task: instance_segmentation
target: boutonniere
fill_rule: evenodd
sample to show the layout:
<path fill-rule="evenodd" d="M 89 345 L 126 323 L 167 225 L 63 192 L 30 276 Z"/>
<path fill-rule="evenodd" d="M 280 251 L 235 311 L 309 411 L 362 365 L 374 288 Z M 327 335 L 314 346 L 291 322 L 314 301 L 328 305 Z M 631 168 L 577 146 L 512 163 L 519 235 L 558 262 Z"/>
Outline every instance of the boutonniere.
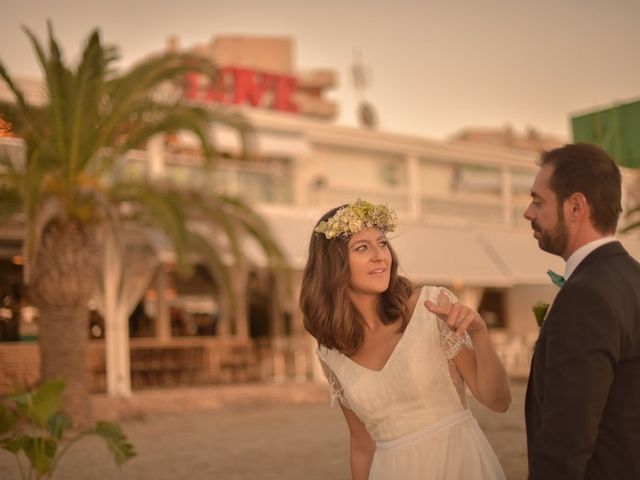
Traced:
<path fill-rule="evenodd" d="M 545 319 L 547 312 L 549 308 L 549 304 L 545 302 L 539 301 L 533 305 L 532 310 L 534 314 L 537 323 L 539 327 L 541 327 Z"/>

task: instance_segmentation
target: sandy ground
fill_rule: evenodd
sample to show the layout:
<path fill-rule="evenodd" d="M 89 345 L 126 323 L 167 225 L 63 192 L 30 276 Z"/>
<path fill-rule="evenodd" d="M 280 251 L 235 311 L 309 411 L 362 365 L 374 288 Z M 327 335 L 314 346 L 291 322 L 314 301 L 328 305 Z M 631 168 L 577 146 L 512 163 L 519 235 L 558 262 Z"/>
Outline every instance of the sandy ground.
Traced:
<path fill-rule="evenodd" d="M 69 450 L 53 478 L 59 480 L 114 480 L 118 479 L 189 480 L 207 479 L 234 480 L 340 480 L 349 478 L 348 449 L 348 434 L 340 409 L 328 407 L 328 391 L 322 386 L 307 384 L 287 385 L 250 385 L 150 391 L 137 393 L 129 402 L 119 404 L 99 396 L 93 398 L 94 411 L 103 418 L 125 415 L 119 422 L 139 454 L 120 468 L 116 467 L 102 441 L 95 438 L 85 438 Z M 501 461 L 508 479 L 526 479 L 526 452 L 523 413 L 525 384 L 513 383 L 513 404 L 506 414 L 495 414 L 472 401 L 470 406 Z M 20 479 L 14 457 L 0 450 L 0 479 Z"/>

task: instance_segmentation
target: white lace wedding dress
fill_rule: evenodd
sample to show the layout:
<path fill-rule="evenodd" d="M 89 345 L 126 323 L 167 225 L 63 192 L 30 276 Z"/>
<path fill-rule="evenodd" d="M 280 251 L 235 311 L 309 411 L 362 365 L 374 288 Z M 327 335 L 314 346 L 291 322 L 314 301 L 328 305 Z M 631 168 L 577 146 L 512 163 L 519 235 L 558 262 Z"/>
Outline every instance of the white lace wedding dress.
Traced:
<path fill-rule="evenodd" d="M 411 320 L 384 367 L 378 371 L 363 367 L 337 351 L 320 347 L 317 352 L 332 390 L 332 398 L 353 411 L 364 424 L 377 445 L 370 473 L 369 480 L 492 480 L 505 478 L 502 468 L 486 438 L 466 405 L 465 385 L 450 359 L 454 358 L 464 346 L 472 349 L 469 337 L 456 337 L 445 324 L 423 306 L 424 300 L 429 299 L 435 303 L 456 302 L 455 296 L 444 288 L 427 286 L 422 289 Z"/>

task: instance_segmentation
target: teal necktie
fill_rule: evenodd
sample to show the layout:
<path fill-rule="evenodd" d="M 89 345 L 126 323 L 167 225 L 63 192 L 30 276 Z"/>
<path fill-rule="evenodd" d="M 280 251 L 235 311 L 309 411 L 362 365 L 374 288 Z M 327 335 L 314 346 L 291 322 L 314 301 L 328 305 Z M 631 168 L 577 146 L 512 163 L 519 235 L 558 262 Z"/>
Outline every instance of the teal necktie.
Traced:
<path fill-rule="evenodd" d="M 553 283 L 554 284 L 560 287 L 564 286 L 566 282 L 564 277 L 563 276 L 556 273 L 551 270 L 548 270 L 547 273 Z"/>

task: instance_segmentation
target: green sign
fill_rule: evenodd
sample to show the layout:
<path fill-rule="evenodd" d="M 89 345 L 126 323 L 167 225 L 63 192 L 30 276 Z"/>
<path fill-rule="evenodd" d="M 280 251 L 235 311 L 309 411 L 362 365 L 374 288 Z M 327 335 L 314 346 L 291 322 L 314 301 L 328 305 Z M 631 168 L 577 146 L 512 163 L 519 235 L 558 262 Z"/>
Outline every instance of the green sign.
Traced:
<path fill-rule="evenodd" d="M 630 103 L 617 105 L 613 107 L 572 117 L 573 141 L 593 143 L 602 147 L 610 154 L 619 165 L 631 168 L 640 168 L 640 100 Z"/>

